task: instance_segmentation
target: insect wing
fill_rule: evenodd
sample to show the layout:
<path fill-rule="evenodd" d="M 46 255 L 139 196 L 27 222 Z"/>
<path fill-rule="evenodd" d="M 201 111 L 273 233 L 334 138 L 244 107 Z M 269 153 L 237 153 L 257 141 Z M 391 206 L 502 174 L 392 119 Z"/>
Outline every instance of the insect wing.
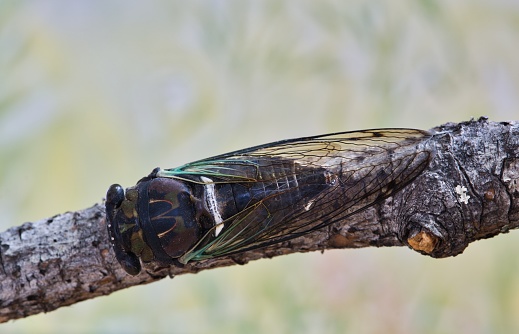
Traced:
<path fill-rule="evenodd" d="M 426 168 L 434 152 L 426 144 L 431 135 L 425 131 L 409 129 L 385 129 L 341 133 L 287 140 L 250 148 L 202 160 L 173 169 L 160 171 L 159 176 L 183 179 L 191 181 L 208 178 L 215 183 L 256 183 L 276 185 L 277 189 L 223 222 L 225 227 L 219 235 L 210 230 L 192 250 L 183 255 L 181 262 L 204 259 L 231 254 L 261 247 L 296 237 L 346 218 L 395 193 L 414 179 Z M 291 195 L 306 188 L 308 194 L 293 201 L 284 202 L 286 198 L 298 198 Z M 315 174 L 321 175 L 321 184 L 308 188 L 308 180 L 315 180 Z"/>

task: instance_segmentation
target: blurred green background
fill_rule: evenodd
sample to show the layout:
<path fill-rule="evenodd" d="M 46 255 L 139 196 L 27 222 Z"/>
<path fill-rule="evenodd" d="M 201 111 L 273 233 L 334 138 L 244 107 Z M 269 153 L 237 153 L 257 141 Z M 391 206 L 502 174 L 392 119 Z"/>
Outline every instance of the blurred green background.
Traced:
<path fill-rule="evenodd" d="M 208 156 L 284 138 L 375 127 L 409 127 L 427 129 L 448 121 L 458 122 L 486 114 L 492 120 L 519 120 L 519 4 L 515 1 L 273 1 L 4 1 L 0 1 L 0 225 L 2 230 L 69 210 L 79 210 L 101 201 L 109 185 L 116 182 L 128 187 L 157 166 L 172 167 Z M 190 275 L 130 289 L 40 315 L 0 325 L 0 333 L 470 333 L 511 333 L 519 331 L 519 231 L 473 244 L 459 257 L 434 261 L 404 248 L 341 250 L 293 255 Z"/>

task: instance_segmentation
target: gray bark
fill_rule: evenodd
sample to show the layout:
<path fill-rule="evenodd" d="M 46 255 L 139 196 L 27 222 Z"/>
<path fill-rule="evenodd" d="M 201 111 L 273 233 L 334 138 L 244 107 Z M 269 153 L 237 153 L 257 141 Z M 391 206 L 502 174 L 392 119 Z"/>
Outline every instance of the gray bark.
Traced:
<path fill-rule="evenodd" d="M 131 276 L 125 273 L 116 260 L 109 243 L 103 206 L 98 204 L 90 208 L 76 212 L 69 212 L 36 222 L 14 227 L 0 234 L 0 322 L 48 311 L 135 285 L 150 283 L 165 277 L 197 272 L 207 269 L 245 263 L 249 261 L 292 253 L 339 248 L 406 246 L 423 254 L 438 258 L 458 255 L 473 241 L 505 233 L 519 226 L 519 122 L 489 122 L 483 119 L 457 124 L 450 123 L 431 129 L 432 136 L 425 145 L 435 153 L 427 169 L 410 184 L 393 196 L 343 221 L 306 235 L 275 245 L 231 256 L 189 263 L 184 266 L 161 267 L 157 264 L 147 265 L 139 275 Z"/>

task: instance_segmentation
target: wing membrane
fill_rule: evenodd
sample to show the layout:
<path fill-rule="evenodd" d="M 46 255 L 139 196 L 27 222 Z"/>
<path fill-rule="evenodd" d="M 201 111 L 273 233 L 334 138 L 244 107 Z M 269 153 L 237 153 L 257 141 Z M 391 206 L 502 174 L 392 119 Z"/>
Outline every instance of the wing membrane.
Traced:
<path fill-rule="evenodd" d="M 426 145 L 431 135 L 425 131 L 409 129 L 385 129 L 340 133 L 287 140 L 254 147 L 202 160 L 173 169 L 158 171 L 157 176 L 177 178 L 202 183 L 201 176 L 208 178 L 215 183 L 240 183 L 269 182 L 278 186 L 277 191 L 244 209 L 224 222 L 225 227 L 216 238 L 214 231 L 209 231 L 196 246 L 182 257 L 180 261 L 198 260 L 240 252 L 268 245 L 296 237 L 343 219 L 368 207 L 379 200 L 389 197 L 411 181 L 426 168 L 434 151 Z M 294 202 L 280 203 L 282 198 L 290 198 L 290 192 L 300 191 L 306 179 L 316 171 L 326 174 L 326 185 L 310 197 L 301 198 Z M 287 186 L 291 178 L 297 181 Z"/>

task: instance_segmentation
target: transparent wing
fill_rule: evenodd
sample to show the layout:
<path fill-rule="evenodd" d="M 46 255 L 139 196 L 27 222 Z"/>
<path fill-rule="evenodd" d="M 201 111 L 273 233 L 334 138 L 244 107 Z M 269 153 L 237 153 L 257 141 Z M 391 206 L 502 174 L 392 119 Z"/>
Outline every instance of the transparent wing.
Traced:
<path fill-rule="evenodd" d="M 260 183 L 265 188 L 273 186 L 273 191 L 265 192 L 265 197 L 247 206 L 237 214 L 225 220 L 223 230 L 216 237 L 214 231 L 209 231 L 196 246 L 182 257 L 180 261 L 198 260 L 226 255 L 265 246 L 296 237 L 343 219 L 370 206 L 379 200 L 389 197 L 410 182 L 426 168 L 434 152 L 427 145 L 430 134 L 424 131 L 411 129 L 384 129 L 340 133 L 286 140 L 250 148 L 202 160 L 173 169 L 159 171 L 156 176 L 177 178 L 191 182 L 205 183 L 201 180 L 209 179 L 214 183 L 238 183 L 249 184 Z"/>

